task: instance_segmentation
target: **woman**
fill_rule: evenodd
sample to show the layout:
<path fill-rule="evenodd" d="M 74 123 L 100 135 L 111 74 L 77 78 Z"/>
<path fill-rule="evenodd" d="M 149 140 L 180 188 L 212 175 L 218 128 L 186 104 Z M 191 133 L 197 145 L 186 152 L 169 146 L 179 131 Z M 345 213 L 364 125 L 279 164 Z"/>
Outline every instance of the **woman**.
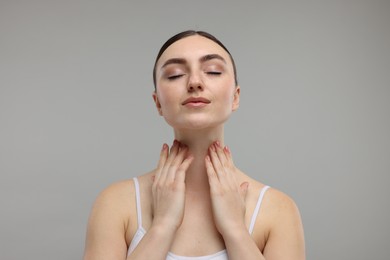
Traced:
<path fill-rule="evenodd" d="M 237 83 L 236 71 L 233 58 L 223 44 L 213 36 L 205 32 L 185 31 L 170 38 L 162 47 L 157 57 L 153 74 L 155 86 L 153 97 L 158 112 L 174 130 L 175 140 L 171 146 L 163 145 L 156 169 L 140 177 L 114 184 L 109 187 L 100 194 L 95 203 L 89 220 L 84 259 L 194 259 L 247 259 L 305 259 L 303 232 L 299 211 L 293 201 L 286 195 L 252 179 L 234 166 L 230 149 L 224 143 L 224 123 L 239 106 L 240 88 Z"/>

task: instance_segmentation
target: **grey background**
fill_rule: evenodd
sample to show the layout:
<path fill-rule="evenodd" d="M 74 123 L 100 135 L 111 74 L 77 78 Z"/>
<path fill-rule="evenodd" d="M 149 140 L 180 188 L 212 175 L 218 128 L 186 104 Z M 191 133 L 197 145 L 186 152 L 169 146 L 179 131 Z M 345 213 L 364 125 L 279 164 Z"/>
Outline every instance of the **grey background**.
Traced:
<path fill-rule="evenodd" d="M 0 259 L 78 259 L 82 257 L 87 219 L 94 200 L 100 191 L 111 183 L 144 173 L 155 166 L 161 144 L 172 140 L 171 130 L 155 110 L 152 100 L 152 67 L 157 50 L 167 38 L 180 31 L 191 28 L 210 31 L 223 41 L 235 57 L 242 92 L 240 108 L 226 125 L 226 143 L 232 148 L 236 165 L 253 177 L 285 192 L 294 198 L 300 208 L 305 230 L 308 259 L 389 259 L 390 233 L 389 219 L 390 127 L 390 1 L 361 0 L 301 1 L 159 1 L 34 1 L 0 0 Z"/>

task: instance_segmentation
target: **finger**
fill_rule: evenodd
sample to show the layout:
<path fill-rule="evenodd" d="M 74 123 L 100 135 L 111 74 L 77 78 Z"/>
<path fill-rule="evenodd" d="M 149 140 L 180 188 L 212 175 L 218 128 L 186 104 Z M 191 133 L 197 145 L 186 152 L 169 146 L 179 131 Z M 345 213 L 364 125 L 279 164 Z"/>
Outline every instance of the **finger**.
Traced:
<path fill-rule="evenodd" d="M 219 152 L 224 154 L 219 156 L 223 158 L 224 159 L 221 159 L 223 167 L 228 174 L 226 176 L 232 188 L 233 187 L 237 187 L 237 182 L 235 173 L 235 169 L 232 158 L 230 150 L 227 145 L 223 148 L 221 147 L 220 151 L 222 152 Z"/>
<path fill-rule="evenodd" d="M 216 173 L 216 175 L 221 182 L 221 178 L 223 178 L 225 174 L 225 171 L 221 163 L 217 154 L 216 147 L 215 143 L 210 146 L 209 152 L 212 165 L 213 166 Z"/>
<path fill-rule="evenodd" d="M 182 144 L 179 143 L 179 147 L 176 155 L 171 164 L 173 165 L 177 165 L 177 166 L 181 164 L 186 156 L 186 155 L 188 151 L 188 147 L 186 145 Z"/>
<path fill-rule="evenodd" d="M 221 147 L 219 142 L 216 142 L 215 144 L 216 152 L 218 156 L 219 160 L 221 163 L 222 167 L 226 168 L 227 167 L 229 166 L 229 163 L 226 155 L 224 149 L 221 148 L 223 147 Z"/>
<path fill-rule="evenodd" d="M 162 168 L 167 158 L 168 152 L 167 154 L 168 150 L 168 145 L 165 143 L 164 143 L 161 150 L 160 155 L 159 161 L 157 167 L 158 168 Z"/>
<path fill-rule="evenodd" d="M 171 182 L 172 182 L 175 180 L 177 173 L 178 169 L 183 162 L 188 150 L 187 146 L 183 145 L 180 145 L 178 152 L 176 156 L 169 167 L 169 168 L 166 181 Z"/>
<path fill-rule="evenodd" d="M 179 142 L 176 140 L 175 139 L 170 149 L 169 154 L 167 158 L 163 168 L 160 174 L 159 180 L 157 180 L 161 183 L 165 183 L 168 173 L 170 169 L 170 166 L 172 162 L 175 158 L 179 148 Z"/>
<path fill-rule="evenodd" d="M 227 146 L 225 146 L 224 149 L 226 156 L 229 160 L 233 161 L 233 160 L 230 148 Z"/>
<path fill-rule="evenodd" d="M 208 154 L 205 158 L 206 171 L 208 176 L 209 183 L 211 188 L 215 187 L 215 185 L 219 182 L 217 174 L 215 171 L 214 166 L 212 164 L 211 159 L 209 155 Z"/>
<path fill-rule="evenodd" d="M 167 159 L 168 155 L 168 145 L 165 143 L 164 143 L 161 150 L 160 155 L 159 161 L 157 167 L 157 171 L 154 179 L 153 178 L 153 182 L 155 179 L 157 182 L 160 177 L 161 173 L 161 172 Z"/>
<path fill-rule="evenodd" d="M 227 153 L 226 146 L 223 149 L 218 141 L 214 144 L 216 154 L 217 154 L 219 161 L 219 165 L 218 163 L 214 165 L 216 168 L 217 174 L 221 183 L 224 185 L 226 185 L 232 189 L 237 189 L 238 187 L 235 174 L 234 173 L 234 167 L 233 162 L 228 158 L 230 157 Z"/>
<path fill-rule="evenodd" d="M 209 148 L 209 154 L 210 160 L 213 166 L 215 171 L 217 172 L 222 166 L 220 161 L 216 150 L 216 146 L 214 142 Z"/>
<path fill-rule="evenodd" d="M 186 157 L 179 167 L 177 173 L 175 177 L 175 181 L 179 183 L 185 183 L 185 180 L 186 172 L 193 161 L 194 157 L 191 155 L 190 155 Z"/>
<path fill-rule="evenodd" d="M 229 166 L 233 167 L 234 166 L 233 159 L 230 148 L 227 146 L 226 145 L 223 149 L 225 155 L 228 162 L 229 162 Z"/>
<path fill-rule="evenodd" d="M 177 140 L 174 140 L 174 141 L 170 149 L 169 154 L 166 165 L 169 166 L 175 158 L 179 150 L 180 144 Z"/>

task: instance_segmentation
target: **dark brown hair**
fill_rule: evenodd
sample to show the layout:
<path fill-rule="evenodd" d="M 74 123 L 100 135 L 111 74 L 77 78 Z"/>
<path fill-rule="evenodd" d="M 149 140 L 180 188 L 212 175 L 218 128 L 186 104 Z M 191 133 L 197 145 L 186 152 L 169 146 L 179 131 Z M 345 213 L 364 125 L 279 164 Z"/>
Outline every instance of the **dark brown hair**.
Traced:
<path fill-rule="evenodd" d="M 195 35 L 199 35 L 206 38 L 211 40 L 216 43 L 220 46 L 228 53 L 230 58 L 232 62 L 234 73 L 235 83 L 236 87 L 238 85 L 237 74 L 236 68 L 234 60 L 232 56 L 226 47 L 214 36 L 209 33 L 202 31 L 188 30 L 179 33 L 173 36 L 166 41 L 162 46 L 157 55 L 154 66 L 153 71 L 153 81 L 155 89 L 156 89 L 156 66 L 159 59 L 166 49 L 171 45 L 177 41 L 184 38 Z"/>

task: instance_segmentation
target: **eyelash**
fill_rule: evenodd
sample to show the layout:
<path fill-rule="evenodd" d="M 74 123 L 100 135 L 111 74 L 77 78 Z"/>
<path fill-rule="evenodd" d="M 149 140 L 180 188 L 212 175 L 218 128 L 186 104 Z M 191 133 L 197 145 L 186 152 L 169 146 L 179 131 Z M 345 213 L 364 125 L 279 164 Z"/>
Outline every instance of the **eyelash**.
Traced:
<path fill-rule="evenodd" d="M 209 71 L 211 72 L 207 72 L 207 74 L 212 75 L 217 75 L 215 76 L 220 75 L 222 74 L 222 72 L 216 71 Z"/>
<path fill-rule="evenodd" d="M 181 77 L 185 75 L 183 74 L 177 74 L 179 75 L 168 76 L 167 79 L 172 81 Z M 210 72 L 206 72 L 206 74 L 214 76 L 218 76 L 222 74 L 222 72 L 216 71 L 208 71 Z"/>
<path fill-rule="evenodd" d="M 178 75 L 168 76 L 168 78 L 167 76 L 168 80 L 174 80 L 179 78 L 183 76 L 185 74 L 180 74 Z"/>

